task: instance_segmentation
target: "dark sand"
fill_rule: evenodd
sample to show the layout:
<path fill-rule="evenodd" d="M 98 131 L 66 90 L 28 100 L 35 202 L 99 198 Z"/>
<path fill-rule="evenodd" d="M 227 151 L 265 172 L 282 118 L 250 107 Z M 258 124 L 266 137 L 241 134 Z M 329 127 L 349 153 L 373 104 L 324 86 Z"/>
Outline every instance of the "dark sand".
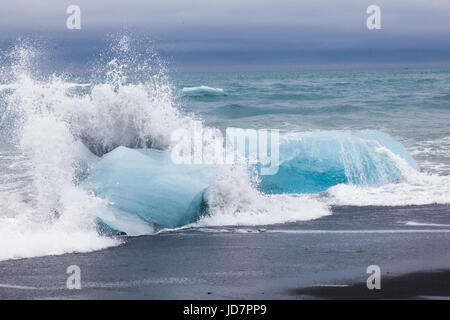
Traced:
<path fill-rule="evenodd" d="M 288 290 L 294 296 L 310 296 L 311 298 L 330 299 L 352 299 L 350 300 L 382 299 L 450 299 L 450 270 L 436 270 L 434 271 L 428 271 L 411 273 L 394 277 L 386 276 L 382 282 L 381 289 L 377 290 L 376 289 L 368 290 L 365 283 L 357 283 L 344 287 L 311 287 Z"/>
<path fill-rule="evenodd" d="M 334 215 L 312 222 L 267 226 L 265 231 L 258 228 L 227 228 L 227 232 L 212 232 L 213 230 L 189 230 L 127 239 L 123 245 L 96 252 L 68 254 L 0 262 L 0 299 L 7 299 L 322 299 L 326 298 L 343 299 L 361 299 L 450 298 L 450 228 L 438 227 L 407 227 L 395 221 L 405 221 L 404 216 L 411 220 L 415 210 L 423 217 L 424 210 L 434 210 L 434 217 L 448 217 L 448 205 L 422 208 L 397 208 L 381 219 L 381 208 L 366 208 L 364 213 L 361 208 L 342 208 L 335 211 Z M 66 285 L 68 265 L 78 265 L 81 269 L 82 290 L 67 290 Z M 381 267 L 381 290 L 367 290 L 367 267 L 374 264 Z M 364 216 L 365 222 L 374 218 L 369 227 L 357 220 Z"/>

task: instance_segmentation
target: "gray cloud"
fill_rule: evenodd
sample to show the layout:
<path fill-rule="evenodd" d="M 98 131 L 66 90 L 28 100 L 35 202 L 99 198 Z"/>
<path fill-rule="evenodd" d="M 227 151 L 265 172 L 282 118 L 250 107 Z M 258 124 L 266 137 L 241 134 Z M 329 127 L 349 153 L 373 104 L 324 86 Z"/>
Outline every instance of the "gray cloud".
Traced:
<path fill-rule="evenodd" d="M 438 59 L 445 60 L 445 52 L 450 53 L 450 1 L 446 0 L 304 0 L 170 0 L 160 1 L 136 0 L 132 1 L 106 0 L 43 0 L 32 3 L 28 0 L 2 1 L 0 12 L 0 40 L 11 40 L 23 34 L 38 34 L 76 46 L 96 38 L 103 41 L 105 34 L 127 29 L 137 34 L 144 34 L 154 40 L 161 52 L 178 59 L 195 60 L 196 56 L 206 58 L 225 57 L 254 56 L 295 61 L 295 56 L 300 57 L 297 62 L 312 61 L 314 56 L 331 59 L 331 52 L 336 57 L 367 52 L 377 53 L 377 59 L 383 59 L 382 51 L 395 53 L 407 60 L 409 51 L 412 59 L 422 56 L 429 60 Z M 374 3 L 380 6 L 382 11 L 382 30 L 370 31 L 366 28 L 366 7 Z M 80 5 L 82 15 L 82 29 L 69 31 L 64 27 L 67 18 L 66 9 L 70 4 Z"/>
<path fill-rule="evenodd" d="M 446 0 L 380 0 L 376 1 L 354 0 L 308 0 L 304 1 L 294 0 L 173 0 L 158 1 L 138 0 L 131 1 L 120 0 L 42 0 L 31 3 L 27 0 L 3 1 L 0 12 L 0 30 L 48 30 L 57 31 L 65 28 L 66 8 L 71 4 L 79 5 L 82 11 L 83 27 L 88 31 L 129 27 L 146 29 L 162 34 L 167 32 L 171 34 L 183 33 L 184 29 L 195 29 L 203 34 L 209 34 L 208 29 L 235 31 L 240 28 L 256 29 L 261 28 L 267 29 L 272 28 L 279 29 L 293 28 L 297 30 L 341 30 L 349 32 L 364 28 L 366 16 L 365 9 L 374 2 L 382 8 L 383 22 L 384 29 L 394 33 L 429 32 L 449 33 L 449 24 L 450 2 Z"/>

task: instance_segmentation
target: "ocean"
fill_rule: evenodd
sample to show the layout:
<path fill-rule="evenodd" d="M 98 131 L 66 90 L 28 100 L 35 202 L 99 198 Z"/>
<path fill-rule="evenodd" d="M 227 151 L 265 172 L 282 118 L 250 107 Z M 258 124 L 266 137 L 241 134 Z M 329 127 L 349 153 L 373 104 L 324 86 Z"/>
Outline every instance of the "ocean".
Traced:
<path fill-rule="evenodd" d="M 18 60 L 3 69 L 0 87 L 0 252 L 1 284 L 14 282 L 18 286 L 3 286 L 0 291 L 3 297 L 20 296 L 23 289 L 32 296 L 63 297 L 65 264 L 77 259 L 90 277 L 84 297 L 128 297 L 185 298 L 195 293 L 201 297 L 223 285 L 227 289 L 215 298 L 259 297 L 260 292 L 272 290 L 271 297 L 284 297 L 279 290 L 295 282 L 297 286 L 339 279 L 358 278 L 368 264 L 386 265 L 397 273 L 435 268 L 449 268 L 448 243 L 450 226 L 450 70 L 366 70 L 263 72 L 170 72 L 170 68 L 141 65 L 137 68 L 118 59 L 91 73 L 43 76 L 28 63 L 29 51 L 16 48 Z M 184 128 L 188 132 L 194 126 L 202 126 L 202 146 L 212 143 L 217 132 L 224 133 L 230 128 L 279 131 L 279 166 L 276 174 L 262 175 L 246 160 L 233 165 L 210 163 L 176 165 L 170 161 L 174 132 Z M 62 269 L 58 282 L 50 284 L 36 278 L 21 278 L 21 272 L 29 273 L 33 265 L 49 265 Z M 123 264 L 137 268 L 131 276 L 122 268 Z M 241 293 L 240 281 L 249 281 L 253 284 Z M 131 290 L 116 294 L 110 291 L 118 288 Z M 132 289 L 140 286 L 151 289 L 138 292 Z M 160 284 L 167 284 L 175 289 L 163 289 Z M 299 281 L 298 274 L 308 274 Z M 270 284 L 267 290 L 261 282 Z"/>

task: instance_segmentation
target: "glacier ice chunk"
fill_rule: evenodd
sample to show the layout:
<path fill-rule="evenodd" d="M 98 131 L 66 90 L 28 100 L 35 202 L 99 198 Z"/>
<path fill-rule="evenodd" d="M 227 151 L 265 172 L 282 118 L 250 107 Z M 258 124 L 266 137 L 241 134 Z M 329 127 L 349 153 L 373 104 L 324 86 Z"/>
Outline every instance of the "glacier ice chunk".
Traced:
<path fill-rule="evenodd" d="M 158 228 L 165 227 L 171 228 L 181 226 L 196 220 L 201 211 L 204 191 L 209 185 L 214 169 L 204 165 L 183 165 L 171 163 L 170 152 L 151 149 L 131 149 L 121 146 L 106 154 L 93 164 L 89 170 L 88 176 L 83 182 L 83 186 L 98 196 L 107 200 L 112 208 L 108 213 L 99 212 L 98 217 L 104 223 L 115 230 L 134 234 L 147 233 L 152 226 Z M 142 227 L 137 220 L 149 226 Z"/>

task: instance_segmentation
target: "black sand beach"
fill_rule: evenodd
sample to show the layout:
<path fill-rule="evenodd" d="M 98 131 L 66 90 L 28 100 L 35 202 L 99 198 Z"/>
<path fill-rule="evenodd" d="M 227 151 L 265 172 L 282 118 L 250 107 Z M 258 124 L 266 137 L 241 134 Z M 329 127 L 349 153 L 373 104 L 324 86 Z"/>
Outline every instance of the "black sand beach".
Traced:
<path fill-rule="evenodd" d="M 70 254 L 6 261 L 0 262 L 0 299 L 223 299 L 369 299 L 450 298 L 450 228 L 432 227 L 389 226 L 387 217 L 400 219 L 404 213 L 414 217 L 414 212 L 434 212 L 436 218 L 448 214 L 448 206 L 423 206 L 398 208 L 335 208 L 332 216 L 309 222 L 247 228 L 194 229 L 126 239 L 121 246 L 95 252 Z M 81 270 L 81 290 L 67 290 L 66 285 L 66 268 L 71 265 L 78 265 Z M 367 266 L 376 264 L 381 268 L 381 290 L 367 290 Z M 358 223 L 359 216 L 365 220 L 376 217 L 369 230 Z"/>

